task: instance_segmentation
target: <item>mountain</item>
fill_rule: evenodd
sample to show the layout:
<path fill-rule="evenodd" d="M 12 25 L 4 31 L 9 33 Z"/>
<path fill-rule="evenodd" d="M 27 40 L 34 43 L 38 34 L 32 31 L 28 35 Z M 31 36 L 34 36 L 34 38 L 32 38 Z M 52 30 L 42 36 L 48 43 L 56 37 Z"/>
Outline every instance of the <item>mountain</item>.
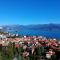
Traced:
<path fill-rule="evenodd" d="M 48 31 L 59 31 L 60 29 L 60 24 L 39 24 L 35 25 L 9 25 L 11 26 L 7 25 L 1 27 L 3 27 L 3 31 L 13 32 L 13 31 L 17 32 L 21 31 L 34 30 L 39 31 L 37 30 Z"/>
<path fill-rule="evenodd" d="M 60 24 L 39 24 L 37 25 L 32 25 L 26 26 L 30 29 L 37 30 L 44 30 L 49 31 L 60 30 Z"/>

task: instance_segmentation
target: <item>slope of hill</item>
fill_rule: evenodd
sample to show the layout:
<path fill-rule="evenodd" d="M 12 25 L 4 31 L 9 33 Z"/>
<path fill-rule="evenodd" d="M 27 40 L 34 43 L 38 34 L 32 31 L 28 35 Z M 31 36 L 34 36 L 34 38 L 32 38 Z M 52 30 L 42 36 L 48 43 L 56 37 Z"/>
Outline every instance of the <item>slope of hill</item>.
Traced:
<path fill-rule="evenodd" d="M 37 30 L 50 31 L 59 31 L 60 29 L 60 24 L 38 24 L 36 25 L 24 25 L 26 26 L 22 25 L 17 25 L 5 26 L 1 26 L 3 27 L 3 31 L 10 31 L 8 32 L 13 31 L 22 31 L 26 30 L 24 31 L 29 30 Z"/>

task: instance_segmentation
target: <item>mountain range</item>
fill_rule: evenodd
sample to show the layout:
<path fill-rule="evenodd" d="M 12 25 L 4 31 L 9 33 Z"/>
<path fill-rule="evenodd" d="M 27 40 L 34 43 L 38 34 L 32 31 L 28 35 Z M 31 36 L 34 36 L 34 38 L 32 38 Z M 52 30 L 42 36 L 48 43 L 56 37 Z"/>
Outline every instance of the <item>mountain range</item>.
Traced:
<path fill-rule="evenodd" d="M 0 26 L 4 29 L 1 30 L 6 31 L 10 31 L 8 32 L 12 31 L 16 31 L 27 30 L 36 30 L 49 31 L 59 31 L 60 29 L 60 24 L 34 24 L 36 25 L 33 24 L 31 25 L 10 25 Z"/>

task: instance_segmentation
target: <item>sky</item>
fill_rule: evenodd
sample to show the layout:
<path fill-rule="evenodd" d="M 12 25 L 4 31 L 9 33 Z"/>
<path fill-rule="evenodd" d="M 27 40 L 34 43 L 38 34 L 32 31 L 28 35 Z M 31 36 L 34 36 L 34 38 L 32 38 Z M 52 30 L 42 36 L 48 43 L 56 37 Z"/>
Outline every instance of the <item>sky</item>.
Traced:
<path fill-rule="evenodd" d="M 54 23 L 59 23 L 60 25 L 60 0 L 0 0 L 0 25 L 9 25 L 18 24 L 22 25 L 35 24 L 41 24 Z"/>

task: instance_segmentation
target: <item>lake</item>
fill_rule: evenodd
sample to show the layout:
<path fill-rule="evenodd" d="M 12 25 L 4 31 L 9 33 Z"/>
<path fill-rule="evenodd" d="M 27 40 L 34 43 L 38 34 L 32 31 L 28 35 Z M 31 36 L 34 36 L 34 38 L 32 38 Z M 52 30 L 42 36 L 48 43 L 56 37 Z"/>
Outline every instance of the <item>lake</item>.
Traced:
<path fill-rule="evenodd" d="M 17 34 L 18 33 L 20 35 L 24 35 L 35 36 L 33 35 L 38 36 L 44 36 L 48 38 L 53 38 L 60 39 L 60 31 L 51 31 L 39 30 L 22 30 L 18 31 L 17 32 L 15 31 L 11 31 L 11 33 Z"/>

